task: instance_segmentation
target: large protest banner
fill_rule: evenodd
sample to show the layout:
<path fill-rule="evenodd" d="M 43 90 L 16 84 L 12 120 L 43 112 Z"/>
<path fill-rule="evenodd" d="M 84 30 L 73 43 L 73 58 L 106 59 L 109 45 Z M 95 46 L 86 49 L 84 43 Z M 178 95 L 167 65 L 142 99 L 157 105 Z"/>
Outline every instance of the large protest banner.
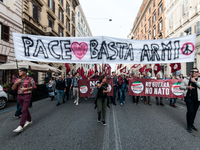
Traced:
<path fill-rule="evenodd" d="M 194 60 L 196 34 L 192 35 L 174 38 L 170 39 L 148 40 L 141 40 L 123 39 L 108 37 L 101 36 L 95 37 L 59 37 L 41 36 L 21 34 L 17 33 L 13 33 L 14 46 L 16 59 L 19 60 L 23 60 L 43 62 L 73 63 L 112 63 L 133 64 L 145 64 L 168 63 L 193 62 Z"/>
<path fill-rule="evenodd" d="M 98 79 L 91 79 L 89 80 L 79 80 L 78 82 L 79 88 L 78 86 L 79 90 L 79 96 L 82 97 L 91 97 L 91 95 L 94 89 L 97 85 Z M 108 84 L 109 88 L 109 93 L 107 93 L 107 96 L 113 96 L 113 79 L 109 78 L 108 78 L 106 82 Z"/>
<path fill-rule="evenodd" d="M 164 80 L 146 79 L 135 79 L 131 78 L 130 80 L 129 78 L 129 95 L 132 96 L 145 96 L 158 97 L 175 98 L 184 98 L 183 94 L 183 90 L 180 90 L 179 87 L 182 81 L 182 79 L 172 79 Z"/>

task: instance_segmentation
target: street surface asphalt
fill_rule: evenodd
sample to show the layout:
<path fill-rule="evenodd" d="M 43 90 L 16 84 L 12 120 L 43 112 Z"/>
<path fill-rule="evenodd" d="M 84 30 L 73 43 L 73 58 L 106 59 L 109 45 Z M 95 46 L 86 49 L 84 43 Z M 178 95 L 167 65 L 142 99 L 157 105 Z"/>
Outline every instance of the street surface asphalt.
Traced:
<path fill-rule="evenodd" d="M 126 103 L 121 107 L 118 100 L 116 106 L 110 104 L 111 108 L 107 108 L 106 120 L 107 126 L 103 126 L 102 124 L 97 122 L 97 110 L 94 110 L 94 101 L 90 99 L 86 100 L 81 98 L 79 105 L 77 106 L 70 100 L 60 106 L 56 106 L 57 102 L 56 100 L 52 101 L 48 98 L 39 101 L 33 102 L 33 106 L 30 110 L 32 116 L 33 124 L 25 129 L 22 133 L 17 134 L 12 132 L 19 124 L 20 120 L 13 117 L 15 110 L 15 102 L 9 102 L 7 107 L 0 111 L 0 150 L 200 150 L 200 131 L 196 132 L 188 133 L 186 129 L 186 107 L 184 101 L 177 99 L 177 108 L 169 107 L 169 100 L 164 100 L 165 106 L 157 106 L 154 97 L 151 96 L 152 106 L 144 105 L 143 101 L 139 101 L 140 106 L 134 105 L 130 96 L 129 97 L 127 92 Z M 198 111 L 195 122 L 195 126 L 200 130 L 200 112 Z"/>

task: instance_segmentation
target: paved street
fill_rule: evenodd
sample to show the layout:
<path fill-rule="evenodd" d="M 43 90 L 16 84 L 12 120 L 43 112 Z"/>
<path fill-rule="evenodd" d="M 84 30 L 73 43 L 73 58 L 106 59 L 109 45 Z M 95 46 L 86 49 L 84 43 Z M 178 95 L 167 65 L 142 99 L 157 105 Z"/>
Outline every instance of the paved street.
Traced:
<path fill-rule="evenodd" d="M 14 107 L 14 103 L 12 103 L 5 109 L 0 111 L 0 118 L 1 122 L 0 129 L 0 149 L 3 150 L 103 150 L 180 150 L 200 150 L 200 132 L 187 133 L 185 117 L 186 110 L 184 102 L 178 99 L 177 108 L 173 108 L 168 105 L 169 101 L 164 101 L 165 107 L 157 106 L 153 97 L 152 102 L 153 106 L 144 105 L 142 100 L 139 106 L 135 106 L 132 102 L 131 97 L 127 95 L 126 99 L 126 103 L 122 106 L 119 105 L 119 100 L 117 106 L 112 105 L 110 109 L 107 109 L 107 117 L 106 119 L 107 127 L 97 122 L 97 114 L 92 100 L 81 100 L 81 103 L 77 107 L 71 100 L 66 103 L 56 107 L 56 101 L 50 101 L 50 97 L 33 103 L 33 108 L 30 109 L 33 121 L 33 125 L 29 126 L 21 134 L 16 134 L 12 132 L 19 124 L 20 120 L 13 117 L 15 109 L 10 109 Z M 198 112 L 195 124 L 200 130 L 200 112 Z M 10 111 L 3 112 L 3 111 L 8 110 Z"/>

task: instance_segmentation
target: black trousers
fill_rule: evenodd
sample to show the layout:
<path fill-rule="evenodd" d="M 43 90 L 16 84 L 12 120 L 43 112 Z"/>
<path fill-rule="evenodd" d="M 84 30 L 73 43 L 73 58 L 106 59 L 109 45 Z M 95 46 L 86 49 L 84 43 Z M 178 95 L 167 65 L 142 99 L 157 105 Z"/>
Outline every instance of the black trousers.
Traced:
<path fill-rule="evenodd" d="M 67 99 L 65 100 L 69 100 L 69 94 L 70 88 L 66 88 L 66 93 Z"/>
<path fill-rule="evenodd" d="M 132 99 L 133 99 L 133 103 L 138 103 L 139 101 L 139 96 L 133 96 Z"/>
<path fill-rule="evenodd" d="M 187 115 L 186 113 L 187 125 L 188 127 L 192 127 L 193 126 L 197 111 L 199 107 L 200 103 L 197 99 L 193 99 L 192 97 L 187 96 L 185 99 L 186 104 L 187 108 Z"/>

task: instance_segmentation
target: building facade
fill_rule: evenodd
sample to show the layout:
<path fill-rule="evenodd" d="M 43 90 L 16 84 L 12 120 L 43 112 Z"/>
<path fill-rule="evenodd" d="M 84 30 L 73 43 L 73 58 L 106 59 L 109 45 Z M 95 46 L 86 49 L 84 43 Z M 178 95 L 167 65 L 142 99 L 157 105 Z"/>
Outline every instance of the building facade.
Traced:
<path fill-rule="evenodd" d="M 0 64 L 7 63 L 15 61 L 15 54 L 14 49 L 13 38 L 12 33 L 14 32 L 18 33 L 22 33 L 22 0 L 0 0 Z M 0 85 L 2 84 L 11 82 L 11 77 L 12 71 L 1 71 L 0 69 Z"/>
<path fill-rule="evenodd" d="M 75 14 L 76 14 L 75 10 L 78 5 L 79 5 L 79 1 L 77 0 L 23 0 L 22 13 L 23 34 L 41 35 L 45 36 L 74 37 L 76 36 L 76 23 Z M 59 69 L 62 70 L 62 75 L 65 75 L 66 71 L 65 64 L 61 63 L 45 63 L 37 62 L 40 64 L 46 64 Z M 46 75 L 43 73 L 39 73 L 38 76 L 38 83 L 43 83 L 44 79 Z M 74 64 L 69 64 L 71 68 L 71 70 L 75 70 L 75 68 L 76 68 Z M 52 74 L 49 74 L 49 76 L 52 76 Z M 53 74 L 53 75 L 57 75 L 58 74 Z"/>
<path fill-rule="evenodd" d="M 182 63 L 181 66 L 181 70 L 175 74 L 174 75 L 182 74 L 184 75 L 188 75 L 193 67 L 196 67 L 200 69 L 200 1 L 198 0 L 166 0 L 166 19 L 165 17 L 166 27 L 165 32 L 166 38 L 171 38 L 189 35 L 192 34 L 196 34 L 196 41 L 195 54 L 195 58 L 194 62 L 190 63 Z M 170 74 L 171 70 L 168 63 L 166 67 L 167 74 Z"/>
<path fill-rule="evenodd" d="M 142 40 L 146 40 L 161 39 L 165 38 L 165 13 L 164 9 L 165 5 L 165 1 L 163 0 L 143 0 L 143 2 L 139 10 L 132 29 L 130 34 L 128 36 L 129 39 Z M 154 65 L 147 65 L 147 68 L 152 68 L 153 71 L 153 69 Z M 133 71 L 138 73 L 138 69 L 141 67 L 139 67 L 133 70 Z M 164 72 L 164 64 L 161 64 L 162 69 L 163 71 L 161 72 Z M 152 72 L 153 77 L 154 75 L 154 73 Z"/>

